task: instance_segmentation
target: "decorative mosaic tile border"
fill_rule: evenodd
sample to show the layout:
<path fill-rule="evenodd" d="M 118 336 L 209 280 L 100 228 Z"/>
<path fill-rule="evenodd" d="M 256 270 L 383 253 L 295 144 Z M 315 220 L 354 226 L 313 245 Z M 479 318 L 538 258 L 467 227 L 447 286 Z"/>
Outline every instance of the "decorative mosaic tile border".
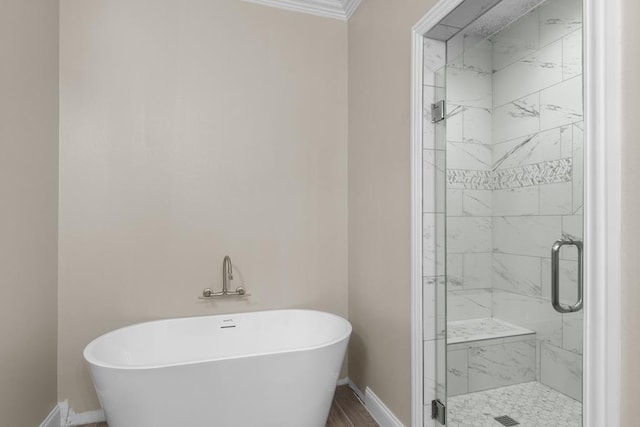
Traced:
<path fill-rule="evenodd" d="M 460 189 L 478 189 L 491 190 L 494 188 L 493 183 L 493 171 L 468 170 L 462 169 L 449 169 L 447 172 L 447 180 L 449 188 Z"/>
<path fill-rule="evenodd" d="M 474 189 L 491 190 L 498 189 L 519 188 L 543 184 L 550 184 L 568 182 L 572 180 L 572 158 L 564 158 L 562 159 L 554 160 L 512 168 L 492 171 L 467 170 L 457 169 L 447 170 L 447 177 L 448 187 L 454 189 Z"/>

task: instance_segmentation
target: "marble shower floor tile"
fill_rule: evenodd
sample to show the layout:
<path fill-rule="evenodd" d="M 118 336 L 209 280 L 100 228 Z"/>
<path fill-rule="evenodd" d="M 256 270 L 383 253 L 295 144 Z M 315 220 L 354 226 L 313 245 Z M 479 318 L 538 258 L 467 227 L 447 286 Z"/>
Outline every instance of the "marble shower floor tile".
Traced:
<path fill-rule="evenodd" d="M 519 427 L 582 427 L 582 407 L 581 403 L 538 382 L 526 383 L 452 397 L 448 399 L 448 427 L 498 427 L 502 425 L 493 418 L 506 415 L 519 422 Z"/>

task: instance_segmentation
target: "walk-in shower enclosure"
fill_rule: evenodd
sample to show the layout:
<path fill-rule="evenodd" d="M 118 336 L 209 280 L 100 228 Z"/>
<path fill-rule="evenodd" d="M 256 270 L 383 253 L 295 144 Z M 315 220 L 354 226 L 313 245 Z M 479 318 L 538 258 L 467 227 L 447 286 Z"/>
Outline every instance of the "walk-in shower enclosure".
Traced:
<path fill-rule="evenodd" d="M 437 307 L 423 312 L 424 355 L 437 354 L 424 360 L 424 425 L 475 426 L 525 425 L 530 426 L 582 426 L 582 312 L 580 307 L 583 231 L 583 0 L 467 0 L 425 35 L 424 51 L 423 196 L 423 307 Z"/>

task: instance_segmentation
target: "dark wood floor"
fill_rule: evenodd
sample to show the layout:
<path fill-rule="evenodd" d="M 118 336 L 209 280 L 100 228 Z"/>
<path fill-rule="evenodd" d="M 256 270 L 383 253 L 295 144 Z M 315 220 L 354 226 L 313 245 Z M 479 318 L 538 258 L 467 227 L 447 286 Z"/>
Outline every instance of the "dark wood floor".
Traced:
<path fill-rule="evenodd" d="M 327 422 L 326 427 L 379 427 L 362 404 L 353 391 L 348 385 L 337 387 L 336 391 Z"/>
<path fill-rule="evenodd" d="M 337 387 L 327 422 L 326 427 L 379 427 L 364 407 L 353 391 L 346 385 Z M 105 422 L 89 424 L 80 427 L 108 427 Z"/>

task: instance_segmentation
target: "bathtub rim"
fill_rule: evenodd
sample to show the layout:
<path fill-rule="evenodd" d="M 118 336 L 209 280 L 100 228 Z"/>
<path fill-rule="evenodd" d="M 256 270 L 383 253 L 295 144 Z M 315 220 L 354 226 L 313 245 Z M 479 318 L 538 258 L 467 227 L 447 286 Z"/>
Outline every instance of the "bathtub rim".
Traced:
<path fill-rule="evenodd" d="M 319 310 L 307 309 L 295 309 L 288 309 L 260 310 L 253 311 L 229 313 L 175 317 L 152 320 L 136 323 L 115 329 L 102 334 L 90 341 L 83 349 L 83 357 L 87 365 L 101 368 L 119 370 L 150 370 L 195 365 L 212 362 L 219 362 L 229 360 L 244 359 L 289 353 L 295 353 L 320 349 L 330 347 L 350 338 L 353 328 L 350 322 L 342 316 L 332 313 Z M 334 317 L 340 319 L 345 325 L 345 332 L 339 334 L 337 338 L 317 345 L 307 346 L 286 350 L 251 353 L 252 354 L 208 358 L 204 358 L 197 360 L 139 366 L 135 366 L 117 365 L 97 360 L 89 354 L 90 350 L 95 346 L 98 341 L 110 335 L 132 328 L 154 323 L 162 323 L 174 320 L 203 318 L 210 317 L 243 315 L 263 313 L 277 313 L 280 312 L 294 312 L 317 313 Z"/>

